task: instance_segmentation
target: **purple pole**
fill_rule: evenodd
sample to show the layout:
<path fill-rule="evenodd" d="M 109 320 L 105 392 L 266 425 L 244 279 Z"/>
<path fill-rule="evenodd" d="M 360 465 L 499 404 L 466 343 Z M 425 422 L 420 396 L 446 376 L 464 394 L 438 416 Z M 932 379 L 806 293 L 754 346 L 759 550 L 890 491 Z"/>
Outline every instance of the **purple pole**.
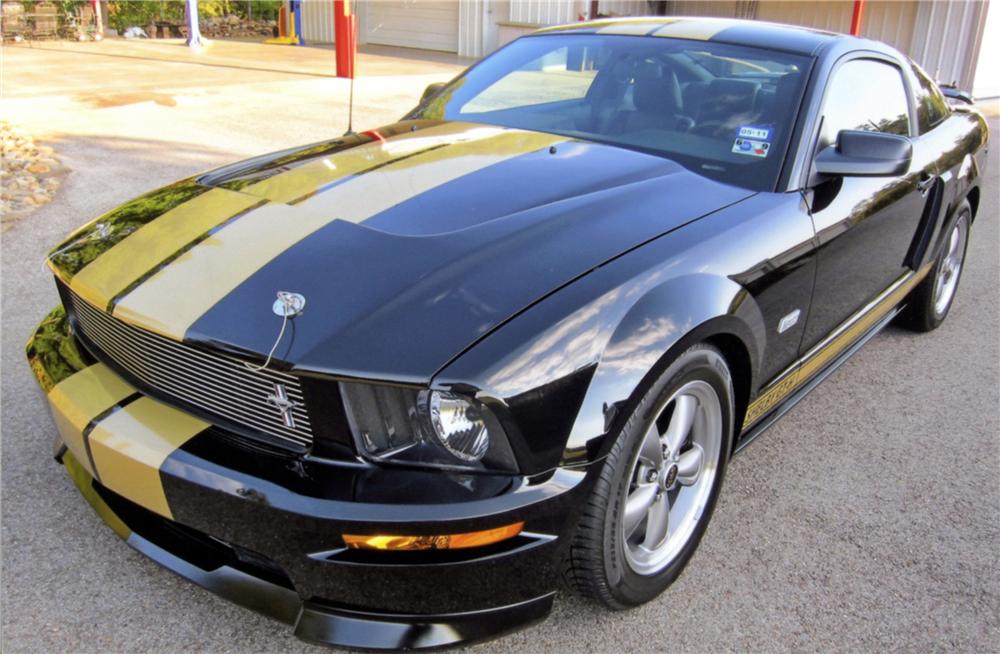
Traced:
<path fill-rule="evenodd" d="M 199 49 L 203 45 L 199 27 L 198 9 L 197 0 L 186 0 L 185 7 L 185 17 L 188 29 L 187 45 L 193 49 Z"/>

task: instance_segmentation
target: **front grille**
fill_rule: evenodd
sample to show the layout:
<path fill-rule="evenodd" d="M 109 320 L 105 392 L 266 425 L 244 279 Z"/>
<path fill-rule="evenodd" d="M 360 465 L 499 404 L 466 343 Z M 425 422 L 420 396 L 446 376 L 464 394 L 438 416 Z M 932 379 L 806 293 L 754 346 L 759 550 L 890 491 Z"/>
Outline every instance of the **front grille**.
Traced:
<path fill-rule="evenodd" d="M 299 381 L 295 376 L 272 370 L 252 371 L 239 358 L 196 348 L 130 325 L 95 307 L 68 291 L 64 296 L 76 320 L 77 329 L 98 351 L 93 353 L 100 359 L 106 359 L 147 387 L 152 394 L 174 399 L 235 426 L 244 428 L 255 435 L 262 435 L 300 448 L 312 445 L 313 436 Z M 275 394 L 277 383 L 284 387 L 288 400 L 299 404 L 292 409 L 295 427 L 287 427 L 278 408 L 268 403 L 267 397 Z"/>

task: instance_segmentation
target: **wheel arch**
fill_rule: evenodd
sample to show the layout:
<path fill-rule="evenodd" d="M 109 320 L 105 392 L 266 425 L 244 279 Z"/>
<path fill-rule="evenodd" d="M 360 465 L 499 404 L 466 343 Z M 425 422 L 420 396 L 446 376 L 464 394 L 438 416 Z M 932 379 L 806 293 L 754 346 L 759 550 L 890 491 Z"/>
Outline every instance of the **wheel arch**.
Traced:
<path fill-rule="evenodd" d="M 605 427 L 600 446 L 595 448 L 592 440 L 587 448 L 590 460 L 602 459 L 609 450 L 617 433 L 645 392 L 679 354 L 699 343 L 709 344 L 721 352 L 730 370 L 734 396 L 734 443 L 738 438 L 759 367 L 764 331 L 762 314 L 748 291 L 731 279 L 704 274 L 681 277 L 652 291 L 635 304 L 619 324 L 592 379 L 566 449 L 579 452 L 578 446 L 585 435 L 579 431 L 585 428 L 592 434 L 594 420 L 587 420 L 588 414 L 593 415 L 599 400 Z M 606 371 L 615 365 L 609 362 L 608 352 L 615 353 L 627 342 L 641 341 L 644 328 L 647 356 L 653 359 L 641 372 L 630 375 L 614 375 Z M 664 338 L 650 342 L 648 327 L 664 320 L 685 327 Z M 628 395 L 617 401 L 611 401 L 614 390 L 628 387 Z"/>
<path fill-rule="evenodd" d="M 753 374 L 754 370 L 746 343 L 736 334 L 729 332 L 718 332 L 708 338 L 706 342 L 720 350 L 728 363 L 732 379 L 734 392 L 734 435 L 732 443 L 734 449 L 738 440 L 749 403 L 750 393 L 753 386 Z"/>
<path fill-rule="evenodd" d="M 972 222 L 974 223 L 978 214 L 978 211 L 980 203 L 980 189 L 978 185 L 973 185 L 966 194 L 966 198 L 970 205 L 972 217 Z"/>

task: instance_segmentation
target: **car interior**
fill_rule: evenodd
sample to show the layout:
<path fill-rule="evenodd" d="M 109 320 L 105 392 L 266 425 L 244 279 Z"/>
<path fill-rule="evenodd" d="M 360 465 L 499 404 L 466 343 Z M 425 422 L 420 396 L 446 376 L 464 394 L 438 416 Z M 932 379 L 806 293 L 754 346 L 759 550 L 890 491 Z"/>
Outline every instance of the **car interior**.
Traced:
<path fill-rule="evenodd" d="M 690 45 L 668 48 L 655 43 L 642 49 L 602 48 L 576 55 L 566 47 L 534 59 L 495 84 L 494 96 L 502 86 L 507 93 L 519 88 L 508 79 L 519 74 L 522 88 L 531 88 L 522 101 L 497 109 L 477 100 L 490 94 L 491 86 L 466 101 L 455 118 L 550 132 L 627 147 L 668 157 L 701 174 L 752 187 L 778 168 L 782 152 L 769 153 L 769 147 L 779 148 L 791 132 L 804 80 L 805 59 L 759 51 L 754 59 L 718 55 Z M 746 127 L 767 131 L 765 150 L 740 150 L 741 130 Z M 562 99 L 568 92 L 562 80 L 574 74 L 578 76 L 577 97 Z M 536 87 L 553 88 L 551 102 Z"/>

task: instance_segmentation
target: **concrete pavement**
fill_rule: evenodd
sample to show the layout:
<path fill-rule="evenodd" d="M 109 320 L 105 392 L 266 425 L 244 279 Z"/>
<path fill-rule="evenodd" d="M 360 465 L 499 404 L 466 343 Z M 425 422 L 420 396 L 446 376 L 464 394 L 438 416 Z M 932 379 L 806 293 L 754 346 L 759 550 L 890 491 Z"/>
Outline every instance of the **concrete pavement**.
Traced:
<path fill-rule="evenodd" d="M 995 145 L 980 212 L 952 316 L 937 332 L 919 336 L 890 327 L 732 463 L 718 510 L 698 553 L 674 587 L 650 605 L 624 613 L 607 613 L 564 593 L 548 622 L 469 649 L 478 653 L 590 651 L 924 651 L 928 650 L 997 651 L 1000 647 L 1000 440 L 1000 316 L 998 312 L 998 165 Z M 3 48 L 3 116 L 56 147 L 71 170 L 56 200 L 2 235 L 2 451 L 3 651 L 321 652 L 292 638 L 289 628 L 227 603 L 158 567 L 120 542 L 96 517 L 49 454 L 54 427 L 23 358 L 22 346 L 37 321 L 58 299 L 42 262 L 45 252 L 70 229 L 133 196 L 191 173 L 235 159 L 339 134 L 346 124 L 344 80 L 277 72 L 73 52 Z M 402 74 L 358 79 L 354 124 L 361 129 L 390 122 L 414 104 L 425 84 L 450 78 L 457 69 L 423 71 L 419 66 Z"/>

